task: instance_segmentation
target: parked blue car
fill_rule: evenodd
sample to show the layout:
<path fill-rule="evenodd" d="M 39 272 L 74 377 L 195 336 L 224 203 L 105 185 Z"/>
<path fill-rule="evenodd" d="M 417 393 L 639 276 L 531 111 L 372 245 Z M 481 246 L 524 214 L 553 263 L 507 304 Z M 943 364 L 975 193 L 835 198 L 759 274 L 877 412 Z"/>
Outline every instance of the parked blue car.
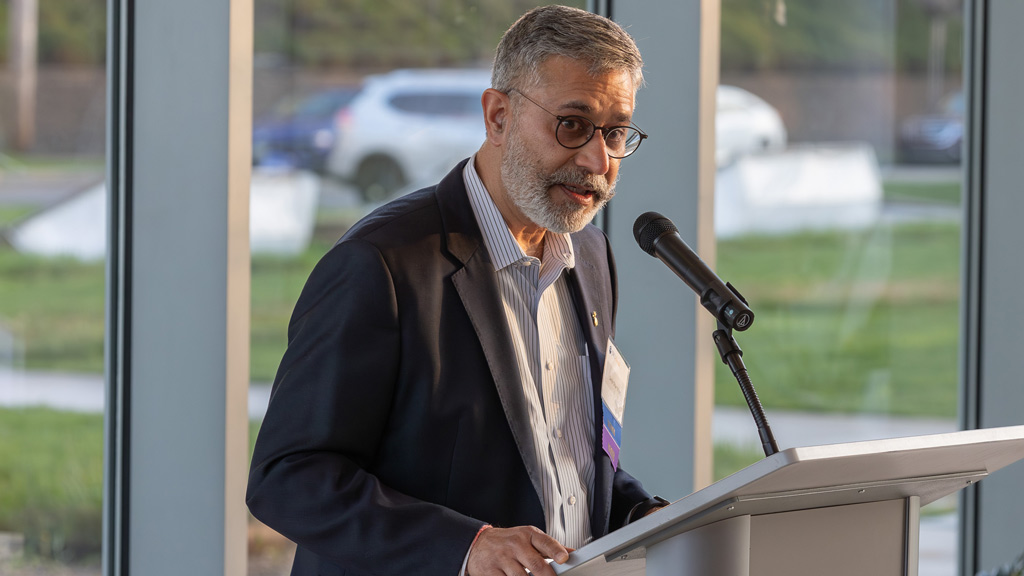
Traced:
<path fill-rule="evenodd" d="M 957 163 L 961 161 L 964 127 L 964 95 L 962 91 L 956 91 L 945 97 L 940 105 L 938 112 L 911 116 L 902 123 L 899 136 L 900 154 L 903 161 L 913 163 Z"/>
<path fill-rule="evenodd" d="M 286 166 L 311 170 L 319 173 L 324 171 L 326 159 L 338 139 L 336 119 L 360 91 L 358 86 L 347 86 L 320 91 L 298 100 L 286 100 L 278 105 L 269 116 L 254 122 L 252 154 L 254 166 Z"/>

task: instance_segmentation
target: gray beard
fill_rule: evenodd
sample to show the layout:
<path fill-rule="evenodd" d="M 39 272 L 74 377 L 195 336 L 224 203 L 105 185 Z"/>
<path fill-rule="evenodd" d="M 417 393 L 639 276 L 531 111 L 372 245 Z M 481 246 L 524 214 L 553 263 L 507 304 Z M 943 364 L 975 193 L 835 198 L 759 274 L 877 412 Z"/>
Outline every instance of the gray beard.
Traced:
<path fill-rule="evenodd" d="M 502 160 L 501 169 L 502 180 L 510 199 L 528 219 L 536 225 L 556 233 L 564 234 L 578 232 L 591 222 L 598 211 L 605 206 L 615 193 L 615 184 L 610 185 L 600 176 L 589 174 L 577 167 L 565 166 L 546 176 L 532 161 L 529 152 L 514 130 L 510 129 L 506 143 L 506 150 Z M 594 191 L 592 207 L 582 207 L 566 199 L 560 202 L 549 196 L 549 189 L 558 183 L 586 188 Z"/>

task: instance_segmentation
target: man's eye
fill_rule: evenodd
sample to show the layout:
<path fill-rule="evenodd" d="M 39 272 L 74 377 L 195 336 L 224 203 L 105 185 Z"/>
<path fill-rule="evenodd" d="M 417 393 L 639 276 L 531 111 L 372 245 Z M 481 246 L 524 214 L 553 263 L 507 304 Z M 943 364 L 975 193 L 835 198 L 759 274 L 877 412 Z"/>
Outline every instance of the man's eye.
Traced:
<path fill-rule="evenodd" d="M 561 120 L 561 129 L 573 132 L 586 132 L 586 123 L 581 118 L 575 117 L 566 117 Z"/>
<path fill-rule="evenodd" d="M 606 142 L 611 143 L 619 143 L 623 142 L 626 138 L 626 130 L 622 128 L 615 128 L 608 131 L 605 138 Z"/>

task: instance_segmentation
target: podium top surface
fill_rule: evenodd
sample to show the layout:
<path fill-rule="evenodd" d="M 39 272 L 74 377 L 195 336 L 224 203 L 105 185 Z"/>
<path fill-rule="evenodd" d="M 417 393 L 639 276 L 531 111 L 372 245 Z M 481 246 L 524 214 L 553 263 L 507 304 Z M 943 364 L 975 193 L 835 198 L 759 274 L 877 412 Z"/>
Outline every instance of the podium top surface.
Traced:
<path fill-rule="evenodd" d="M 559 574 L 603 556 L 608 560 L 642 556 L 646 547 L 686 531 L 734 516 L 768 514 L 788 511 L 918 497 L 922 506 L 965 487 L 1008 465 L 1024 458 L 1024 425 L 952 433 L 786 449 L 753 464 L 648 516 L 592 542 L 573 553 L 565 565 L 553 565 Z"/>

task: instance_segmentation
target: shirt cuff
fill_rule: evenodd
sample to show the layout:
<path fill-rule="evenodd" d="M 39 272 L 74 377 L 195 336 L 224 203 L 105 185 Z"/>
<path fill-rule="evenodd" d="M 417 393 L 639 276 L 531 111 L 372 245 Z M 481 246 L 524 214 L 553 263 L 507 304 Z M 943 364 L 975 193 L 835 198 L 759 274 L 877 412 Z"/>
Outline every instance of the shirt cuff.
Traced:
<path fill-rule="evenodd" d="M 474 545 L 479 538 L 483 531 L 487 529 L 493 527 L 489 524 L 481 527 L 477 533 L 467 552 L 458 576 L 467 576 L 466 571 L 468 563 L 469 556 L 472 551 Z"/>

